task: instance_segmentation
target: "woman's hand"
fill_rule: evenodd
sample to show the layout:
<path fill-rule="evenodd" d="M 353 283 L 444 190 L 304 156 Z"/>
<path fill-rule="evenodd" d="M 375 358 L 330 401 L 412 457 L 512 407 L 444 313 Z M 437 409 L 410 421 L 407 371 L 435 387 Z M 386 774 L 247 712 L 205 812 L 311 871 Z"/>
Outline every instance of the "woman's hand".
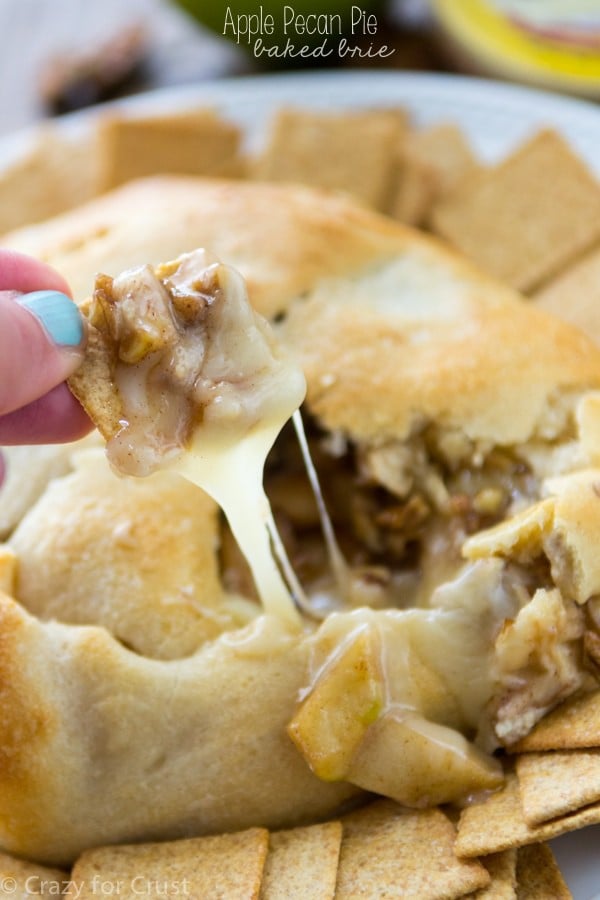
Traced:
<path fill-rule="evenodd" d="M 54 270 L 42 263 L 20 254 L 0 250 L 0 444 L 52 443 L 75 440 L 91 430 L 92 424 L 80 405 L 71 394 L 65 382 L 81 362 L 84 353 L 86 337 L 85 327 L 77 307 L 70 298 L 68 285 Z"/>

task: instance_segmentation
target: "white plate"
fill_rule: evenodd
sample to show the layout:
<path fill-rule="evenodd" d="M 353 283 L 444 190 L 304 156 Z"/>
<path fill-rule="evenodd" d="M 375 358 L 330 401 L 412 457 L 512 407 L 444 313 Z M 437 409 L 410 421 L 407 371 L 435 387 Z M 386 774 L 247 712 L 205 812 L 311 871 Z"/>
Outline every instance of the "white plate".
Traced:
<path fill-rule="evenodd" d="M 409 109 L 416 124 L 427 125 L 442 121 L 454 121 L 467 135 L 476 153 L 484 162 L 498 161 L 531 133 L 547 125 L 559 130 L 600 178 L 600 110 L 595 105 L 544 92 L 487 80 L 432 74 L 349 71 L 290 74 L 224 80 L 152 92 L 56 120 L 60 127 L 73 135 L 82 134 L 92 126 L 101 111 L 111 108 L 124 108 L 136 115 L 182 110 L 201 104 L 213 106 L 243 127 L 250 147 L 256 148 L 263 140 L 270 117 L 281 104 L 316 108 L 347 108 L 400 105 Z M 600 825 L 558 838 L 552 845 L 575 900 L 600 900 L 600 859 L 596 848 L 600 845 Z M 0 140 L 0 166 L 19 154 L 31 138 L 32 130 Z"/>

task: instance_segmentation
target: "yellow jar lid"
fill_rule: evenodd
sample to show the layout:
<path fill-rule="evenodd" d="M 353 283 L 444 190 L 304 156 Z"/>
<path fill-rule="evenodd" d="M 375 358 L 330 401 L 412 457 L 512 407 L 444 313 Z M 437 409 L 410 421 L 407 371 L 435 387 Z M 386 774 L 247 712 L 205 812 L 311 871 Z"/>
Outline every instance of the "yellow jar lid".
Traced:
<path fill-rule="evenodd" d="M 590 96 L 600 96 L 600 4 L 596 0 L 465 0 L 432 0 L 433 8 L 442 27 L 457 49 L 483 70 L 513 79 Z"/>

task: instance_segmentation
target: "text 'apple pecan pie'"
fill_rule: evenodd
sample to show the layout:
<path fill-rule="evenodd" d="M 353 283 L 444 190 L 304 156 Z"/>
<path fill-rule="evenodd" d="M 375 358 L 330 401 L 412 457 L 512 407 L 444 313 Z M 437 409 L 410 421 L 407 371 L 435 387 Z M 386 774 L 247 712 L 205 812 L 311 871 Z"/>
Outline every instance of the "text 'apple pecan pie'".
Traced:
<path fill-rule="evenodd" d="M 68 473 L 52 479 L 15 525 L 2 552 L 0 620 L 0 843 L 13 852 L 53 864 L 69 861 L 87 847 L 260 827 L 280 828 L 324 819 L 370 791 L 414 808 L 454 802 L 500 787 L 504 776 L 496 751 L 522 740 L 545 714 L 570 694 L 594 684 L 600 574 L 595 547 L 600 528 L 600 354 L 580 333 L 540 312 L 426 238 L 334 196 L 299 188 L 167 178 L 132 184 L 52 222 L 11 235 L 7 243 L 48 259 L 76 284 L 96 285 L 93 300 L 82 305 L 90 320 L 90 355 L 73 384 L 107 441 L 109 459 L 124 475 L 117 475 L 97 447 L 73 452 Z M 302 410 L 308 448 L 322 495 L 289 418 L 304 398 Z"/>

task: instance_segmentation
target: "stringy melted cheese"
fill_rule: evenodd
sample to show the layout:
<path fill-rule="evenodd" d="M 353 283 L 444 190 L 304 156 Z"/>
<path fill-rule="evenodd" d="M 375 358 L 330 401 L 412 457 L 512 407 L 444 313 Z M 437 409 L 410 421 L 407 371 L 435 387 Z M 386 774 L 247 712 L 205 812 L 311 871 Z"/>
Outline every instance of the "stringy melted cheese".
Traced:
<path fill-rule="evenodd" d="M 107 443 L 108 458 L 118 471 L 143 476 L 159 468 L 173 468 L 207 492 L 222 507 L 234 535 L 251 568 L 265 610 L 295 625 L 301 624 L 290 589 L 301 603 L 300 590 L 284 552 L 263 487 L 263 465 L 278 433 L 302 402 L 305 392 L 305 378 L 299 367 L 287 356 L 281 355 L 268 324 L 250 307 L 242 277 L 232 268 L 210 260 L 201 249 L 155 269 L 149 266 L 123 273 L 109 284 L 119 357 L 114 374 L 123 412 L 119 430 Z M 288 585 L 282 576 L 279 566 L 284 570 Z"/>

